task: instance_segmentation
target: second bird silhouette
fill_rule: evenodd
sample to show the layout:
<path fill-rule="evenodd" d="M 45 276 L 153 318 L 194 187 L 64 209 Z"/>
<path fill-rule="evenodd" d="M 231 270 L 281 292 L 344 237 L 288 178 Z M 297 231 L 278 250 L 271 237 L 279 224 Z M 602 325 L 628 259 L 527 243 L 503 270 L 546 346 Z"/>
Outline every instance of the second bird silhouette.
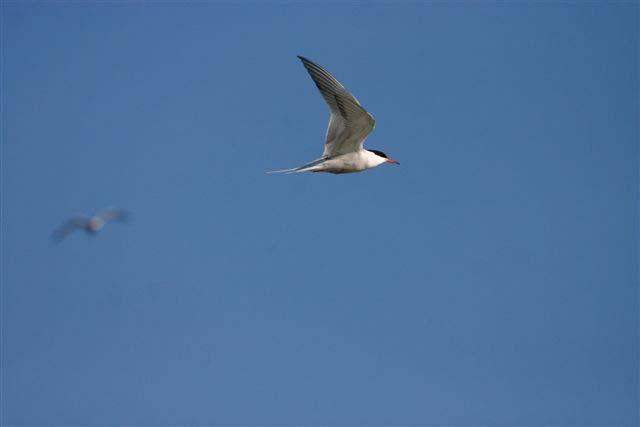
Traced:
<path fill-rule="evenodd" d="M 114 221 L 125 222 L 129 220 L 131 215 L 127 210 L 109 207 L 104 209 L 94 216 L 78 215 L 72 217 L 59 226 L 53 233 L 51 237 L 54 243 L 58 243 L 74 231 L 79 230 L 85 231 L 88 235 L 94 235 L 102 229 L 106 223 Z"/>

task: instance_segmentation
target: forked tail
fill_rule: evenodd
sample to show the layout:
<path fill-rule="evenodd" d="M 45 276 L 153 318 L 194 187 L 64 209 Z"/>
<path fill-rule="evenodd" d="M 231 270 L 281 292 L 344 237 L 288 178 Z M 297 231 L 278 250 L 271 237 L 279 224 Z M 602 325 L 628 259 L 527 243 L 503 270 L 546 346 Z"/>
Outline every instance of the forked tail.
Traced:
<path fill-rule="evenodd" d="M 295 168 L 280 170 L 270 171 L 266 172 L 267 174 L 282 173 L 288 174 L 293 173 L 298 173 L 313 170 L 314 167 L 320 164 L 326 160 L 326 158 L 320 158 L 304 165 Z"/>

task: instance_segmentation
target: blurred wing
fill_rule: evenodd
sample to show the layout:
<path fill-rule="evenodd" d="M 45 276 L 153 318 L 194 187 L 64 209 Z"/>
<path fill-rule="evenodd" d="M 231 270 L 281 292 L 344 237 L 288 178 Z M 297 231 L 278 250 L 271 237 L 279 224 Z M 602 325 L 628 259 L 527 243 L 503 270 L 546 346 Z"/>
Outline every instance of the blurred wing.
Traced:
<path fill-rule="evenodd" d="M 327 131 L 325 146 L 323 157 L 330 157 L 355 151 L 362 149 L 365 138 L 375 128 L 375 120 L 360 104 L 354 96 L 328 72 L 318 65 L 303 57 L 298 56 L 307 70 L 325 100 L 329 106 L 331 114 Z"/>
<path fill-rule="evenodd" d="M 101 218 L 106 222 L 114 221 L 125 222 L 130 219 L 131 215 L 128 211 L 122 209 L 112 208 L 106 208 L 97 215 Z"/>
<path fill-rule="evenodd" d="M 89 222 L 89 218 L 84 216 L 74 216 L 65 222 L 55 230 L 52 234 L 51 239 L 56 243 L 60 242 L 72 232 L 78 229 L 83 229 L 87 227 Z"/>

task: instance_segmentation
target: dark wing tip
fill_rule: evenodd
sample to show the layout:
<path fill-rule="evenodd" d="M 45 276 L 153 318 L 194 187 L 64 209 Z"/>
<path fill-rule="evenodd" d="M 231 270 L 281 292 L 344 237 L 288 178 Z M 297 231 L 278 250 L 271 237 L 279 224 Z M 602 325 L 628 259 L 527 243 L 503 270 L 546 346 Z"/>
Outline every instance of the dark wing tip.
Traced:
<path fill-rule="evenodd" d="M 300 55 L 297 55 L 298 58 L 302 61 L 305 66 L 308 64 L 319 66 L 316 64 L 312 61 L 307 58 Z"/>

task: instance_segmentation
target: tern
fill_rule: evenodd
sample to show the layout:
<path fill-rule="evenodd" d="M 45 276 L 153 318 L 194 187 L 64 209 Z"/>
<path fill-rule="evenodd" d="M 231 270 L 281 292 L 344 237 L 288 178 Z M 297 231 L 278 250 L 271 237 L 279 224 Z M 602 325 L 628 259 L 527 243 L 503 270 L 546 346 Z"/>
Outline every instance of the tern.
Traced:
<path fill-rule="evenodd" d="M 104 209 L 94 216 L 78 215 L 72 217 L 59 226 L 52 235 L 52 240 L 56 243 L 60 242 L 71 233 L 77 230 L 82 230 L 91 235 L 95 235 L 103 228 L 106 223 L 113 221 L 126 222 L 130 216 L 129 212 L 119 209 L 109 207 Z"/>
<path fill-rule="evenodd" d="M 368 150 L 363 147 L 366 138 L 375 126 L 375 119 L 362 106 L 354 96 L 334 77 L 327 71 L 307 58 L 298 55 L 330 109 L 330 115 L 322 157 L 304 165 L 294 168 L 269 172 L 277 173 L 322 172 L 337 174 L 359 172 L 376 167 L 384 163 L 399 164 L 399 162 L 387 156 L 384 152 L 377 150 Z"/>

